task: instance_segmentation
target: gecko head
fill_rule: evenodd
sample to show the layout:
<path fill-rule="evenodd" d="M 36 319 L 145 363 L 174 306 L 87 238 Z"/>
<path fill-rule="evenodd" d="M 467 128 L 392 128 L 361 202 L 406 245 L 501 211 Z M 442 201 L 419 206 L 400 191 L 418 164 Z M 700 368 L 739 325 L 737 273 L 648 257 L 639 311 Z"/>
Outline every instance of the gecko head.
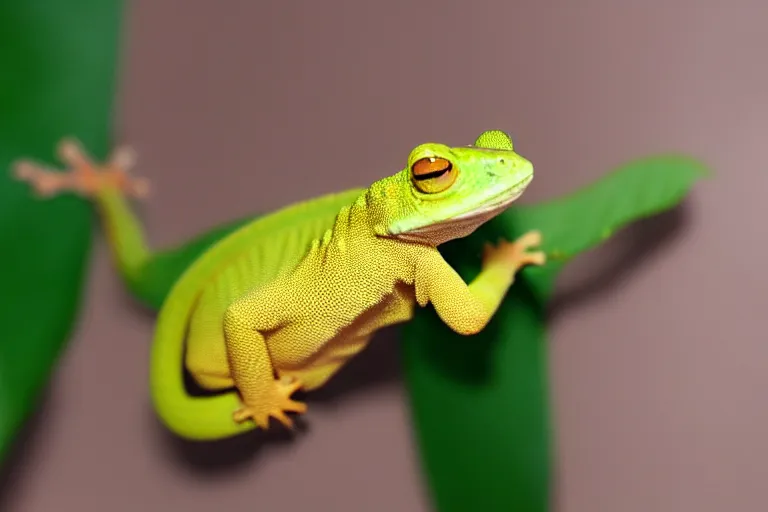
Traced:
<path fill-rule="evenodd" d="M 529 161 L 515 152 L 511 138 L 504 132 L 493 130 L 480 135 L 473 146 L 451 147 L 437 143 L 421 144 L 412 150 L 405 168 L 398 173 L 375 183 L 370 187 L 366 198 L 374 232 L 378 235 L 437 246 L 447 241 L 469 235 L 485 222 L 502 212 L 520 197 L 533 178 L 533 166 Z"/>

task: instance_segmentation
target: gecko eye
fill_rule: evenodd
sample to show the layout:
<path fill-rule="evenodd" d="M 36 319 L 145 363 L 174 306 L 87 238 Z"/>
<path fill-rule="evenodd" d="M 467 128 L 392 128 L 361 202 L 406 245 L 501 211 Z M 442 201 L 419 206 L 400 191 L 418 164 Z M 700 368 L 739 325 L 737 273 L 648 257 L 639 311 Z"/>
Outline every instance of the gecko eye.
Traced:
<path fill-rule="evenodd" d="M 416 161 L 411 168 L 412 179 L 416 187 L 422 192 L 430 194 L 442 192 L 447 189 L 455 182 L 458 172 L 449 160 L 438 157 L 426 157 Z"/>

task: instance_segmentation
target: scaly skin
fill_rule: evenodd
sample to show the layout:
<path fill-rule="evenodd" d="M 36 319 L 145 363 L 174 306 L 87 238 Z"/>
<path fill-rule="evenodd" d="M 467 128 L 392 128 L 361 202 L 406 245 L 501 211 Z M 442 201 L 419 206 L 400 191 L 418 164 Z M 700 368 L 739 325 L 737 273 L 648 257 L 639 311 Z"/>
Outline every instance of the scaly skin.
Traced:
<path fill-rule="evenodd" d="M 150 385 L 155 409 L 167 427 L 182 437 L 199 440 L 225 438 L 257 427 L 268 428 L 271 417 L 290 428 L 293 423 L 288 413 L 305 413 L 306 405 L 291 398 L 295 390 L 314 390 L 325 384 L 349 359 L 364 349 L 372 335 L 380 328 L 410 320 L 416 307 L 431 303 L 442 320 L 457 333 L 471 335 L 482 330 L 494 314 L 520 268 L 529 264 L 543 265 L 545 258 L 541 251 L 528 251 L 540 244 L 540 234 L 531 231 L 516 241 L 487 245 L 480 274 L 467 285 L 436 250 L 441 243 L 467 235 L 518 199 L 533 177 L 533 165 L 514 151 L 510 138 L 501 131 L 487 131 L 470 147 L 451 147 L 434 143 L 422 144 L 411 151 L 406 168 L 363 189 L 357 189 L 300 202 L 246 224 L 208 249 L 175 283 L 159 313 L 151 358 Z M 45 196 L 67 189 L 93 199 L 101 214 L 116 265 L 127 280 L 150 255 L 139 224 L 126 205 L 125 195 L 144 196 L 149 184 L 129 177 L 126 168 L 133 162 L 132 153 L 121 148 L 102 167 L 95 165 L 74 140 L 60 145 L 60 156 L 70 167 L 69 173 L 54 173 L 26 161 L 17 166 L 17 177 L 30 182 Z M 200 386 L 220 392 L 210 397 L 190 397 L 182 381 L 182 361 Z"/>

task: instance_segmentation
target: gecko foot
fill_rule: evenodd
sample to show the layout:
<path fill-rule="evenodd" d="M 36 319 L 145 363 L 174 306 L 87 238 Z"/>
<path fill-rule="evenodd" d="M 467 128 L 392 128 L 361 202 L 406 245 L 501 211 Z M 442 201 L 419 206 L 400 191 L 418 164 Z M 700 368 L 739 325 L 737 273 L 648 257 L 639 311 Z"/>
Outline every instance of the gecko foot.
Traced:
<path fill-rule="evenodd" d="M 541 243 L 542 237 L 539 231 L 532 230 L 526 233 L 513 242 L 502 240 L 495 246 L 486 243 L 483 256 L 483 266 L 491 265 L 500 263 L 506 266 L 511 266 L 515 271 L 520 268 L 526 265 L 543 265 L 546 261 L 546 254 L 542 251 L 531 251 L 529 250 L 538 247 Z"/>
<path fill-rule="evenodd" d="M 251 405 L 246 403 L 232 415 L 234 420 L 239 423 L 251 419 L 262 429 L 267 430 L 269 425 L 269 418 L 273 417 L 289 429 L 293 427 L 293 422 L 286 412 L 293 412 L 301 414 L 307 412 L 307 404 L 291 399 L 291 395 L 302 387 L 302 382 L 296 379 L 282 379 L 274 381 L 274 386 L 271 395 L 266 399 L 261 399 L 258 403 Z"/>
<path fill-rule="evenodd" d="M 92 197 L 102 190 L 109 188 L 117 189 L 130 196 L 142 198 L 149 194 L 149 184 L 146 179 L 129 177 L 128 171 L 135 162 L 135 155 L 129 147 L 117 147 L 105 164 L 95 164 L 76 139 L 64 139 L 57 146 L 59 158 L 69 167 L 63 173 L 27 159 L 18 160 L 13 167 L 13 173 L 18 180 L 28 182 L 40 197 L 50 197 L 65 191 L 71 191 L 86 197 Z"/>

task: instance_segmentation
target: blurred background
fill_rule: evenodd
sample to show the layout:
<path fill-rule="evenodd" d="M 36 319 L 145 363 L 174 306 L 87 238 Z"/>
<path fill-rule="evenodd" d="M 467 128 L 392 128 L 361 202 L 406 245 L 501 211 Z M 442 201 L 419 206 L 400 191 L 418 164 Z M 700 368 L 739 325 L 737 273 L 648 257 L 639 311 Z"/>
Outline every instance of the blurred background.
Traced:
<path fill-rule="evenodd" d="M 768 353 L 763 332 L 768 280 L 760 265 L 768 246 L 764 139 L 768 130 L 768 69 L 760 51 L 768 46 L 768 4 L 741 0 L 732 2 L 668 0 L 621 5 L 605 1 L 531 3 L 502 1 L 434 2 L 423 0 L 376 2 L 200 2 L 136 0 L 125 5 L 114 131 L 118 142 L 131 143 L 140 154 L 136 173 L 152 180 L 155 194 L 140 207 L 154 245 L 171 246 L 222 222 L 330 191 L 365 185 L 402 167 L 412 146 L 430 140 L 466 145 L 486 128 L 511 131 L 517 151 L 533 161 L 538 173 L 523 202 L 539 201 L 569 193 L 632 158 L 667 151 L 688 153 L 713 167 L 715 177 L 696 186 L 683 209 L 634 226 L 597 251 L 580 257 L 562 276 L 550 321 L 550 362 L 555 438 L 555 509 L 560 512 L 612 512 L 756 510 L 762 508 L 768 459 L 768 412 L 763 391 L 768 385 Z M 0 482 L 0 509 L 12 512 L 134 509 L 208 511 L 216 507 L 259 510 L 424 511 L 428 509 L 415 455 L 394 335 L 381 336 L 311 405 L 307 431 L 296 443 L 277 441 L 259 449 L 236 443 L 222 451 L 190 450 L 167 441 L 147 409 L 147 363 L 154 316 L 134 306 L 111 269 L 103 243 L 98 243 L 79 324 L 42 408 L 25 432 L 11 471 Z"/>

